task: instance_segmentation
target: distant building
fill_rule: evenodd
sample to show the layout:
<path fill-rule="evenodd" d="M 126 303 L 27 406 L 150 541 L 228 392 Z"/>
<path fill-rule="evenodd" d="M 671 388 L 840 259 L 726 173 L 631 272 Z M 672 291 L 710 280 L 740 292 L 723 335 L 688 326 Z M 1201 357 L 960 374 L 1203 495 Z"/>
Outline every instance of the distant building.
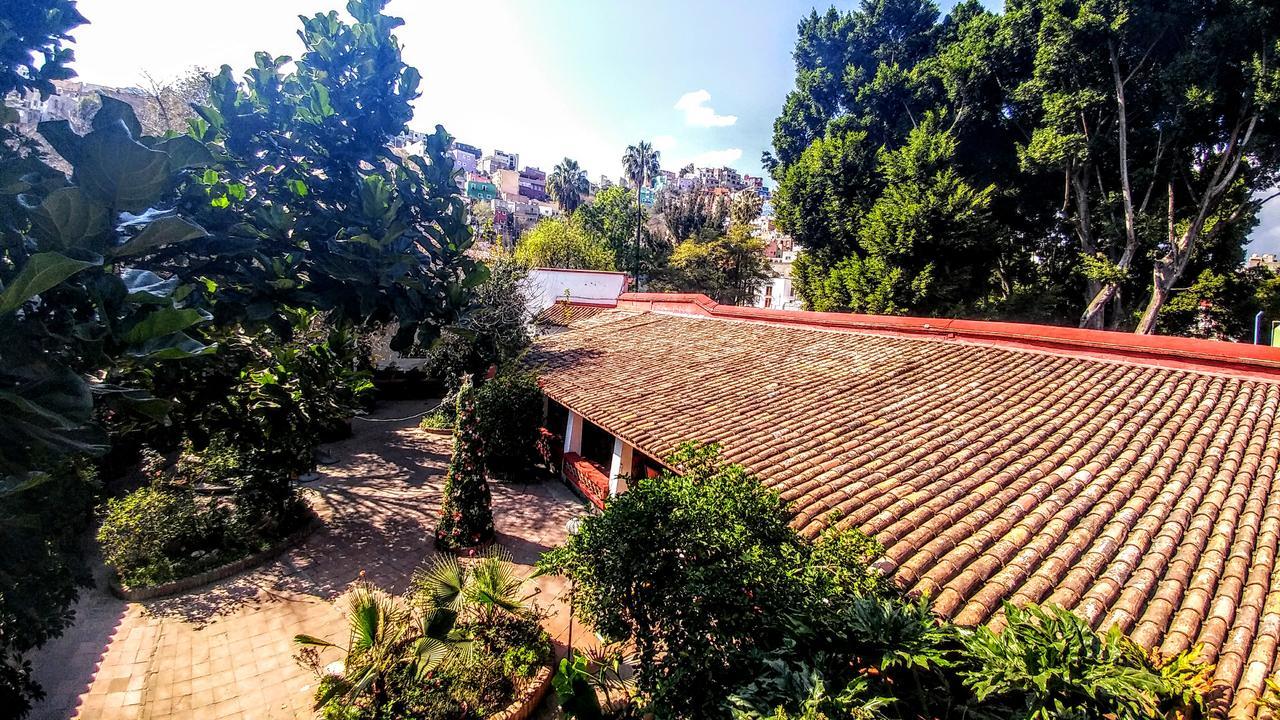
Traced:
<path fill-rule="evenodd" d="M 54 80 L 55 93 L 43 99 L 38 92 L 12 93 L 4 100 L 4 104 L 17 112 L 19 128 L 32 129 L 40 122 L 66 120 L 79 132 L 86 129 L 90 109 L 97 106 L 100 94 L 128 103 L 137 111 L 142 110 L 148 101 L 140 89 L 132 88 L 118 88 L 67 80 Z"/>
<path fill-rule="evenodd" d="M 481 174 L 472 174 L 467 177 L 466 188 L 466 196 L 471 200 L 492 201 L 497 197 L 497 188 L 489 177 Z"/>
<path fill-rule="evenodd" d="M 1276 273 L 1280 273 L 1280 261 L 1275 253 L 1268 253 L 1260 254 L 1254 253 L 1248 259 L 1245 264 L 1247 268 L 1264 267 Z"/>
<path fill-rule="evenodd" d="M 549 197 L 546 191 L 546 173 L 537 168 L 529 167 L 518 172 L 519 195 L 538 201 L 548 201 Z"/>
<path fill-rule="evenodd" d="M 520 173 L 511 169 L 502 168 L 494 171 L 491 175 L 494 183 L 498 190 L 500 197 L 514 202 L 520 198 Z"/>
<path fill-rule="evenodd" d="M 414 152 L 420 152 L 422 145 L 427 137 L 425 133 L 411 130 L 407 130 L 392 138 L 388 144 L 392 149 L 407 150 Z"/>
<path fill-rule="evenodd" d="M 462 170 L 467 174 L 475 174 L 479 171 L 478 166 L 481 157 L 479 149 L 472 146 L 456 142 L 449 152 L 454 161 L 456 167 Z"/>
<path fill-rule="evenodd" d="M 518 169 L 519 155 L 515 153 L 509 153 L 495 149 L 492 154 L 482 157 L 479 164 L 480 171 L 491 174 L 499 170 L 510 170 L 514 171 Z"/>

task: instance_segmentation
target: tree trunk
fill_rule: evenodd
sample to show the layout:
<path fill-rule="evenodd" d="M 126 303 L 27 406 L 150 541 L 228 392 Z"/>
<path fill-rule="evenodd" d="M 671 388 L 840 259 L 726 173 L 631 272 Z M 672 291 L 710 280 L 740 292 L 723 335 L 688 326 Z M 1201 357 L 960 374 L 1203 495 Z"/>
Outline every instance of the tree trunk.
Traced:
<path fill-rule="evenodd" d="M 1158 267 L 1153 272 L 1153 284 L 1152 293 L 1147 306 L 1135 330 L 1135 334 L 1154 334 L 1158 313 L 1167 299 L 1171 288 L 1176 279 L 1174 275 L 1162 272 L 1162 268 Z"/>
<path fill-rule="evenodd" d="M 1092 298 L 1081 317 L 1079 327 L 1090 329 L 1103 329 L 1106 307 L 1118 290 L 1118 286 L 1115 282 L 1103 284 L 1096 281 L 1090 281 L 1089 285 Z"/>

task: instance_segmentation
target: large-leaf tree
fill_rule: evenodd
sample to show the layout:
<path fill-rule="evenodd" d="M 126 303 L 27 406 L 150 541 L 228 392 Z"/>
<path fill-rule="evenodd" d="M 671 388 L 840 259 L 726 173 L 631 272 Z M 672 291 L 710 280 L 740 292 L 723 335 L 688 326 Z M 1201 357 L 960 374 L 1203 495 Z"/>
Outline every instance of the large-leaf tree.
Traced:
<path fill-rule="evenodd" d="M 187 188 L 186 199 L 220 242 L 204 248 L 207 275 L 225 280 L 216 290 L 224 310 L 250 322 L 271 321 L 275 306 L 306 306 L 328 311 L 356 325 L 398 322 L 394 348 L 430 341 L 464 301 L 468 290 L 483 280 L 484 269 L 464 254 L 472 242 L 464 203 L 453 180 L 455 169 L 447 151 L 452 138 L 440 127 L 426 138 L 423 156 L 402 157 L 387 146 L 392 137 L 406 131 L 421 75 L 402 61 L 394 30 L 403 20 L 381 13 L 386 0 L 352 0 L 346 7 L 354 22 L 343 22 L 336 11 L 301 19 L 304 51 L 297 59 L 258 52 L 253 66 L 237 81 L 227 65 L 212 80 L 210 105 L 198 108 L 191 134 L 208 144 L 219 161 Z"/>

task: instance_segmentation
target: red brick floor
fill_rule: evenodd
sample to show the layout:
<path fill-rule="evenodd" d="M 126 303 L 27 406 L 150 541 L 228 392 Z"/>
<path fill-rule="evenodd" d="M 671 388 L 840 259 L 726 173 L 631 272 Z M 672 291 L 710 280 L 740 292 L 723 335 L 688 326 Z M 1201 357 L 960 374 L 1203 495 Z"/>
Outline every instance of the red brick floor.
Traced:
<path fill-rule="evenodd" d="M 354 437 L 326 448 L 339 462 L 319 468 L 322 476 L 305 491 L 326 521 L 304 544 L 260 568 L 180 597 L 128 604 L 99 589 L 86 591 L 77 607 L 77 624 L 33 657 L 37 678 L 49 694 L 31 716 L 39 720 L 72 717 L 112 720 L 179 718 L 310 718 L 314 676 L 294 663 L 292 637 L 300 632 L 340 640 L 346 631 L 341 609 L 345 590 L 362 572 L 369 581 L 397 592 L 404 590 L 414 569 L 433 553 L 431 536 L 450 448 L 450 439 L 417 431 L 416 421 L 372 422 L 356 420 Z M 492 486 L 498 539 L 530 573 L 539 554 L 564 540 L 566 522 L 586 509 L 561 483 Z M 550 610 L 548 630 L 563 645 L 568 631 L 564 580 L 540 577 L 535 602 Z M 385 403 L 373 417 L 400 418 L 422 410 L 423 403 Z M 573 639 L 578 646 L 590 634 L 576 626 Z"/>

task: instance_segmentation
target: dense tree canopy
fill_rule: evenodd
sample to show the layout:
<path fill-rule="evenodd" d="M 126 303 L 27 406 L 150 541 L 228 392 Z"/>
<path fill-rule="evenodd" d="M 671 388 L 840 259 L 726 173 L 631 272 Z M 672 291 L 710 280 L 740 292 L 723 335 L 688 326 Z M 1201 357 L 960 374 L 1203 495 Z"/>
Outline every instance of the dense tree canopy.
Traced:
<path fill-rule="evenodd" d="M 737 305 L 749 305 L 762 285 L 772 274 L 765 257 L 763 241 L 751 234 L 749 226 L 734 224 L 726 233 L 708 238 L 692 237 L 676 246 L 669 260 L 669 265 L 657 283 L 661 288 L 684 292 L 701 292 L 724 304 Z"/>
<path fill-rule="evenodd" d="M 514 254 L 516 261 L 527 267 L 542 267 L 593 270 L 616 270 L 614 253 L 605 242 L 584 230 L 582 221 L 576 216 L 568 218 L 546 218 L 524 233 L 517 245 Z"/>
<path fill-rule="evenodd" d="M 973 0 L 960 3 L 944 18 L 931 0 L 868 0 L 853 12 L 810 13 L 800 24 L 795 54 L 797 81 L 774 125 L 774 151 L 764 157 L 778 183 L 778 221 L 807 250 L 797 288 L 810 306 L 892 312 L 994 315 L 1152 331 L 1171 292 L 1206 270 L 1235 274 L 1261 201 L 1280 173 L 1277 48 L 1280 13 L 1271 3 L 1134 0 L 1093 0 L 1077 3 L 1009 2 L 1001 15 L 988 12 Z"/>

